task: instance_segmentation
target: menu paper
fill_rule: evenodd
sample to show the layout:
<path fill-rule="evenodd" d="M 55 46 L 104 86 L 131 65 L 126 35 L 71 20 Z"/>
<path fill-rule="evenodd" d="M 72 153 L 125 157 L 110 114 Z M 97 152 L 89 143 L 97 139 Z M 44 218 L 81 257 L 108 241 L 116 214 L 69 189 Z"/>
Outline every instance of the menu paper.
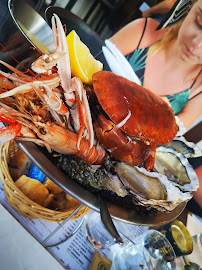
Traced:
<path fill-rule="evenodd" d="M 83 216 L 75 220 L 65 222 L 50 222 L 40 219 L 29 219 L 24 217 L 14 210 L 6 199 L 2 180 L 0 178 L 0 202 L 7 210 L 39 243 L 43 245 L 46 249 L 65 269 L 74 270 L 82 269 L 84 270 L 88 270 L 94 254 L 95 250 L 87 243 L 82 230 L 82 225 L 80 228 L 73 236 L 66 241 L 59 245 L 52 247 L 47 247 L 53 245 L 54 245 L 64 240 L 73 233 L 75 229 L 79 226 L 83 218 Z M 149 227 L 141 226 L 137 226 L 128 224 L 121 222 L 115 222 L 118 230 L 124 231 L 125 235 L 128 236 L 133 235 L 133 237 L 141 234 L 146 231 Z M 113 258 L 109 248 L 104 250 L 98 251 L 110 260 Z M 47 238 L 51 235 L 50 239 Z M 20 248 L 20 242 L 19 245 Z"/>

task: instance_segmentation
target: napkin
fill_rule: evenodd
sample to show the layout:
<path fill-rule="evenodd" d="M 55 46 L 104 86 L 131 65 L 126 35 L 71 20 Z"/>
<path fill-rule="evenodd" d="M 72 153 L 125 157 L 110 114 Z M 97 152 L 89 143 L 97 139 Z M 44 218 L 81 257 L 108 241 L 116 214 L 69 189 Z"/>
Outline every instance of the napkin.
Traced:
<path fill-rule="evenodd" d="M 141 85 L 141 83 L 138 77 L 135 73 L 131 66 L 127 60 L 124 56 L 111 41 L 107 39 L 106 41 L 105 39 L 105 46 L 102 47 L 102 50 L 106 60 L 112 72 L 138 84 Z"/>

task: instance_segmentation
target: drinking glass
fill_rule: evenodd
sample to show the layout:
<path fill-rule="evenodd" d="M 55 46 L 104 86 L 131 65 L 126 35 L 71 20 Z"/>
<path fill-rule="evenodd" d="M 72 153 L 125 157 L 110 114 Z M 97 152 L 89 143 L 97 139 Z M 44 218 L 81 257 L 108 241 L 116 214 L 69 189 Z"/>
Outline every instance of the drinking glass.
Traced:
<path fill-rule="evenodd" d="M 193 263 L 198 265 L 198 266 L 202 267 L 202 255 L 201 257 L 202 251 L 202 233 L 198 233 L 197 235 L 192 236 L 193 244 L 193 252 L 191 254 L 187 255 L 184 257 L 187 264 Z"/>
<path fill-rule="evenodd" d="M 120 246 L 115 245 L 111 247 L 112 253 L 113 251 L 112 269 L 117 270 L 149 270 L 153 269 L 158 270 L 176 270 L 176 265 L 175 260 L 176 258 L 175 253 L 171 245 L 165 236 L 159 232 L 155 230 L 148 230 L 147 232 L 137 238 L 124 241 L 124 245 Z"/>
<path fill-rule="evenodd" d="M 144 233 L 137 237 L 137 226 L 132 225 L 121 222 L 114 220 L 113 221 L 117 230 L 120 234 L 123 240 L 123 245 L 116 243 L 116 241 L 107 230 L 101 220 L 100 213 L 91 210 L 85 217 L 84 224 L 83 222 L 82 229 L 83 233 L 88 244 L 96 250 L 102 250 L 108 248 L 112 256 L 112 269 L 117 270 L 149 270 L 153 269 L 158 270 L 176 270 L 176 256 L 172 246 L 168 240 L 163 234 L 156 230 L 148 230 Z M 133 226 L 134 230 L 130 230 Z M 128 226 L 131 227 L 128 231 Z"/>
<path fill-rule="evenodd" d="M 100 213 L 92 210 L 90 210 L 85 217 L 85 218 L 84 222 L 82 226 L 82 230 L 87 242 L 96 250 L 101 250 L 107 248 L 108 248 L 113 245 L 116 244 L 116 240 L 114 239 L 105 227 L 101 219 Z M 113 222 L 117 230 L 121 236 L 123 240 L 129 238 L 136 236 L 137 236 L 141 233 L 147 230 L 148 227 L 144 227 L 140 230 L 139 226 L 137 226 L 129 224 L 119 221 L 113 219 Z"/>
<path fill-rule="evenodd" d="M 90 210 L 85 217 L 84 224 L 83 222 L 82 229 L 83 233 L 86 239 L 88 244 L 96 250 L 104 249 L 116 243 L 116 241 L 115 240 L 107 230 L 102 222 L 100 215 L 100 213 Z"/>

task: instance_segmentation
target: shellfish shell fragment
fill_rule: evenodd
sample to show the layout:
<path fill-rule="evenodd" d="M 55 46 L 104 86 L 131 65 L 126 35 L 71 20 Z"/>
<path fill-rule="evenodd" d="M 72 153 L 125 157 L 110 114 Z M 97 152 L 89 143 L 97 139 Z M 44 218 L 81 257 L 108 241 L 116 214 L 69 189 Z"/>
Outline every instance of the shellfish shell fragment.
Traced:
<path fill-rule="evenodd" d="M 178 131 L 177 132 L 176 137 L 179 136 L 181 136 L 185 134 L 187 130 L 186 129 L 183 123 L 179 118 L 178 116 L 175 116 L 175 120 L 178 127 Z"/>
<path fill-rule="evenodd" d="M 172 182 L 168 180 L 166 176 L 160 174 L 155 172 L 148 172 L 146 169 L 138 167 L 133 167 L 130 165 L 123 163 L 118 163 L 116 170 L 117 174 L 124 183 L 129 190 L 130 188 L 130 192 L 134 197 L 134 201 L 137 205 L 141 205 L 148 209 L 152 208 L 157 210 L 161 212 L 170 212 L 183 202 L 190 200 L 192 198 L 192 194 L 189 192 L 183 193 L 179 188 L 174 186 Z M 151 194 L 151 197 L 153 197 L 153 193 L 155 193 L 157 188 L 161 190 L 157 192 L 161 193 L 163 189 L 164 195 L 166 191 L 166 198 L 162 199 L 152 199 L 154 198 L 147 199 L 145 194 Z M 139 189 L 139 185 L 142 185 L 141 189 L 145 192 L 143 192 Z M 160 185 L 156 184 L 157 179 L 160 183 Z M 148 191 L 144 191 L 148 189 Z M 133 180 L 134 177 L 134 182 Z M 138 189 L 137 187 L 138 184 Z"/>
<path fill-rule="evenodd" d="M 195 191 L 199 188 L 199 183 L 198 178 L 193 168 L 184 155 L 170 148 L 162 147 L 162 146 L 157 148 L 155 157 L 154 168 L 155 171 L 166 176 L 167 176 L 168 180 L 172 181 L 174 185 L 179 187 L 181 190 L 186 191 Z"/>

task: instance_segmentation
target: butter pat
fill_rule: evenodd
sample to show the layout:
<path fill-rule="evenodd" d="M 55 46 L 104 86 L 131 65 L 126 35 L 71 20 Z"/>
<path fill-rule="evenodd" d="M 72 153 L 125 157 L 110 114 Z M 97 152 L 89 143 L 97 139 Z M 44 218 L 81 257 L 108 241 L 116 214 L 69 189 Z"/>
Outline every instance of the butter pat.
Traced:
<path fill-rule="evenodd" d="M 100 270 L 102 269 L 109 270 L 111 269 L 112 261 L 107 258 L 98 252 L 96 250 L 95 252 L 92 259 L 89 269 L 90 270 L 96 270 L 94 269 Z"/>

